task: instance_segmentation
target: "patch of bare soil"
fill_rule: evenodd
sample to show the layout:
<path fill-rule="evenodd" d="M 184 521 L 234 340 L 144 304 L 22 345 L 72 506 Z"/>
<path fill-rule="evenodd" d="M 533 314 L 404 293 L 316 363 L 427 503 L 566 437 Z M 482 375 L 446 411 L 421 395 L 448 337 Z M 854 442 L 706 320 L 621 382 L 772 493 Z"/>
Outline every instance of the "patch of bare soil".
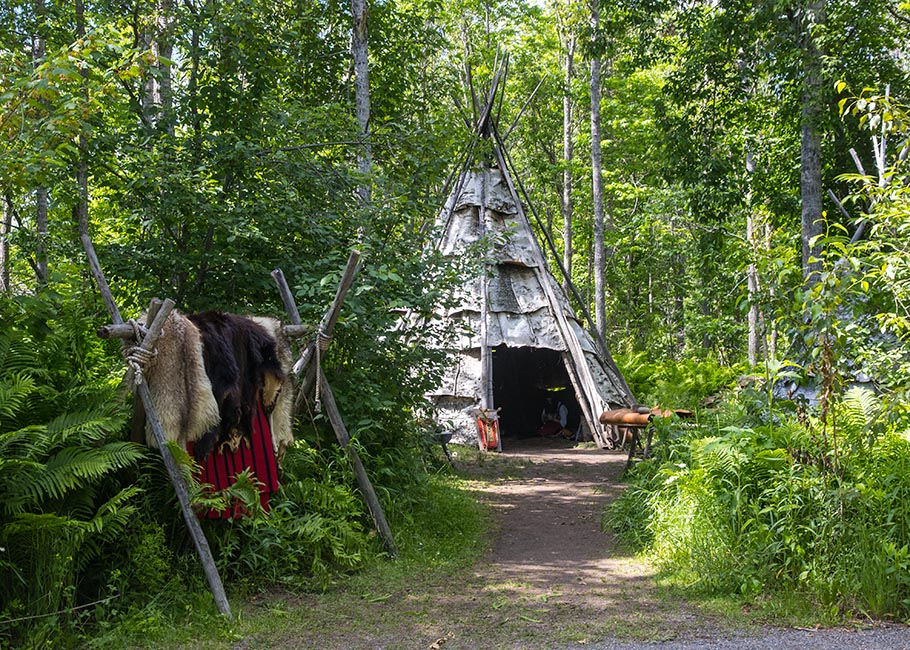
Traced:
<path fill-rule="evenodd" d="M 387 593 L 381 585 L 340 606 L 339 601 L 315 596 L 294 601 L 290 611 L 305 609 L 307 623 L 260 637 L 261 646 L 288 648 L 476 649 L 598 646 L 606 639 L 659 641 L 674 638 L 696 639 L 717 633 L 719 624 L 693 606 L 658 591 L 651 569 L 620 548 L 610 534 L 601 531 L 601 515 L 606 504 L 619 494 L 627 454 L 576 446 L 566 441 L 539 438 L 505 442 L 502 454 L 484 455 L 478 460 L 455 457 L 460 472 L 471 478 L 472 489 L 492 507 L 496 520 L 496 534 L 489 552 L 481 553 L 472 575 L 417 579 L 408 588 Z"/>
<path fill-rule="evenodd" d="M 623 487 L 620 480 L 627 459 L 626 453 L 574 446 L 567 442 L 533 438 L 506 443 L 501 461 L 478 469 L 483 472 L 506 472 L 502 478 L 489 477 L 478 484 L 482 494 L 498 515 L 499 530 L 491 551 L 474 575 L 474 589 L 491 597 L 498 608 L 474 613 L 477 618 L 494 627 L 523 627 L 519 638 L 539 641 L 542 645 L 590 642 L 608 636 L 654 640 L 717 633 L 715 622 L 694 607 L 658 593 L 652 570 L 619 547 L 611 534 L 601 530 L 601 516 L 606 505 L 617 497 Z M 455 592 L 448 598 L 455 607 L 464 596 Z M 465 637 L 459 647 L 478 647 Z"/>

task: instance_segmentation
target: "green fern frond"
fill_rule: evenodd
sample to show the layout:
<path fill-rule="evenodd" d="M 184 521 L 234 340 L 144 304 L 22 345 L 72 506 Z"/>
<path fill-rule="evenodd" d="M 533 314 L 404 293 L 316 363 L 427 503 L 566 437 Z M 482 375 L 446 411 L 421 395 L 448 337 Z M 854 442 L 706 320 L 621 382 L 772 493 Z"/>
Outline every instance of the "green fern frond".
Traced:
<path fill-rule="evenodd" d="M 31 536 L 36 534 L 49 532 L 60 536 L 81 535 L 83 528 L 83 523 L 66 516 L 50 513 L 20 513 L 2 528 L 2 538 L 7 540 L 13 537 L 23 535 Z"/>
<path fill-rule="evenodd" d="M 0 379 L 6 375 L 17 374 L 31 371 L 36 365 L 36 355 L 29 345 L 19 339 L 15 339 L 8 335 L 0 335 Z"/>
<path fill-rule="evenodd" d="M 86 564 L 99 555 L 104 544 L 113 542 L 124 533 L 137 511 L 137 507 L 129 502 L 142 491 L 139 487 L 131 486 L 123 489 L 99 507 L 94 516 L 85 523 L 86 538 L 80 552 L 77 562 L 77 568 L 81 570 Z"/>
<path fill-rule="evenodd" d="M 46 428 L 55 448 L 76 435 L 80 440 L 90 442 L 99 442 L 105 439 L 111 432 L 119 429 L 123 424 L 123 417 L 119 415 L 111 415 L 107 407 L 93 407 L 74 412 L 65 413 L 52 420 Z"/>
<path fill-rule="evenodd" d="M 26 484 L 13 487 L 9 492 L 10 500 L 37 505 L 47 499 L 58 500 L 64 498 L 67 492 L 88 484 L 101 478 L 110 472 L 128 466 L 139 459 L 142 453 L 136 444 L 125 442 L 113 442 L 98 448 L 89 448 L 67 447 L 50 458 L 44 467 L 44 471 L 32 477 L 31 481 Z"/>
<path fill-rule="evenodd" d="M 44 470 L 44 464 L 30 460 L 5 458 L 0 460 L 0 513 L 6 516 L 14 515 L 22 512 L 29 501 L 28 495 L 22 493 L 21 487 L 31 483 L 35 477 L 40 476 Z"/>
<path fill-rule="evenodd" d="M 858 440 L 862 438 L 871 438 L 872 430 L 878 419 L 882 408 L 880 399 L 873 391 L 860 387 L 853 387 L 846 392 L 842 401 L 837 408 L 837 423 L 840 434 L 847 438 Z"/>
<path fill-rule="evenodd" d="M 18 372 L 0 376 L 0 431 L 9 430 L 14 427 L 16 418 L 25 407 L 29 397 L 35 393 L 36 387 L 34 379 L 23 372 Z"/>
<path fill-rule="evenodd" d="M 4 459 L 15 458 L 27 458 L 36 456 L 35 451 L 36 446 L 42 441 L 46 440 L 46 427 L 43 426 L 33 425 L 0 434 L 0 458 Z"/>
<path fill-rule="evenodd" d="M 741 450 L 727 437 L 720 437 L 706 440 L 703 446 L 693 448 L 693 460 L 710 475 L 720 478 L 729 478 L 734 476 L 746 458 Z"/>

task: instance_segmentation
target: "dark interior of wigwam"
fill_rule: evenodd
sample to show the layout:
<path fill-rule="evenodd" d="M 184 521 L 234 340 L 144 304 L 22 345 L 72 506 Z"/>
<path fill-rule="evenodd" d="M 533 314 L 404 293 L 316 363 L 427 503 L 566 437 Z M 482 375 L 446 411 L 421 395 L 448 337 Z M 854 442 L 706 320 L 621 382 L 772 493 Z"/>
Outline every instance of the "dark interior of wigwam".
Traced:
<path fill-rule="evenodd" d="M 577 430 L 581 416 L 581 410 L 575 395 L 563 358 L 563 352 L 542 348 L 500 346 L 493 349 L 492 359 L 493 373 L 493 395 L 495 407 L 500 408 L 499 417 L 500 433 L 503 439 L 538 436 L 537 431 L 541 424 L 541 414 L 546 396 L 553 396 L 568 408 L 568 429 L 573 432 Z"/>

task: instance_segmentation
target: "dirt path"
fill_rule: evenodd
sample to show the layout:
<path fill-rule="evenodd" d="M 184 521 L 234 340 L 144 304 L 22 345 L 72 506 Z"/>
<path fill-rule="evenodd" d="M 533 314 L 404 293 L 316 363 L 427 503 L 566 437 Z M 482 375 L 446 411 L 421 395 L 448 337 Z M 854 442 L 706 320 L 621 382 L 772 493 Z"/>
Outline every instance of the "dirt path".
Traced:
<path fill-rule="evenodd" d="M 605 505 L 619 494 L 626 455 L 592 448 L 575 448 L 563 441 L 530 439 L 506 444 L 504 452 L 472 462 L 456 459 L 461 472 L 473 477 L 472 488 L 494 511 L 498 528 L 490 552 L 479 561 L 472 576 L 415 577 L 407 587 L 386 592 L 379 585 L 353 601 L 312 597 L 294 598 L 288 609 L 269 598 L 262 606 L 288 613 L 287 623 L 253 635 L 234 645 L 235 650 L 265 647 L 279 648 L 440 650 L 561 649 L 631 650 L 647 646 L 665 650 L 688 650 L 693 648 L 803 650 L 910 650 L 910 631 L 901 625 L 862 631 L 813 631 L 772 629 L 730 630 L 724 617 L 656 587 L 651 569 L 619 548 L 610 534 L 601 531 L 601 514 Z M 293 615 L 304 608 L 307 616 Z"/>
<path fill-rule="evenodd" d="M 475 574 L 476 586 L 502 606 L 483 615 L 491 623 L 508 626 L 513 618 L 523 623 L 531 639 L 583 643 L 608 635 L 653 640 L 717 633 L 716 622 L 691 606 L 657 595 L 650 569 L 619 548 L 611 535 L 601 530 L 601 514 L 606 504 L 616 498 L 622 488 L 620 478 L 627 455 L 593 448 L 575 448 L 569 443 L 533 438 L 506 444 L 501 458 L 491 466 L 481 489 L 484 497 L 497 514 L 500 527 L 488 560 Z"/>

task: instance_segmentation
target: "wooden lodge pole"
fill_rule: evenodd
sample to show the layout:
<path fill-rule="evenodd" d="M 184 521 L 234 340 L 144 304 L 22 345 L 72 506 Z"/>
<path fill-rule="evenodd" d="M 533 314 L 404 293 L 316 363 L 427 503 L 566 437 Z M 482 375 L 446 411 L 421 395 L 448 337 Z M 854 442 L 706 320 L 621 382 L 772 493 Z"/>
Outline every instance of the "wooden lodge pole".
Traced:
<path fill-rule="evenodd" d="M 354 249 L 350 255 L 332 304 L 320 323 L 317 339 L 306 346 L 292 370 L 299 377 L 303 376 L 295 405 L 297 410 L 318 380 L 327 415 L 340 444 L 351 461 L 358 484 L 386 550 L 393 558 L 398 556 L 397 546 L 377 496 L 356 449 L 350 444 L 351 440 L 329 384 L 320 368 L 315 367 L 309 362 L 314 358 L 317 346 L 321 344 L 319 337 L 330 339 L 346 295 L 352 284 L 358 268 L 360 253 Z M 297 326 L 302 325 L 298 308 L 282 271 L 276 268 L 271 274 L 276 283 L 291 324 Z"/>
<path fill-rule="evenodd" d="M 195 514 L 191 508 L 187 486 L 168 446 L 165 434 L 146 383 L 143 381 L 136 384 L 135 389 L 139 395 L 162 458 L 178 498 L 184 519 L 187 525 L 203 567 L 204 572 L 219 612 L 229 619 L 233 618 L 225 592 L 206 538 Z M 81 239 L 89 261 L 91 272 L 116 327 L 124 323 L 102 271 L 91 240 L 87 235 L 83 234 Z M 152 350 L 166 319 L 174 307 L 174 301 L 166 299 L 149 327 L 148 332 L 141 342 L 140 347 L 148 351 Z"/>

